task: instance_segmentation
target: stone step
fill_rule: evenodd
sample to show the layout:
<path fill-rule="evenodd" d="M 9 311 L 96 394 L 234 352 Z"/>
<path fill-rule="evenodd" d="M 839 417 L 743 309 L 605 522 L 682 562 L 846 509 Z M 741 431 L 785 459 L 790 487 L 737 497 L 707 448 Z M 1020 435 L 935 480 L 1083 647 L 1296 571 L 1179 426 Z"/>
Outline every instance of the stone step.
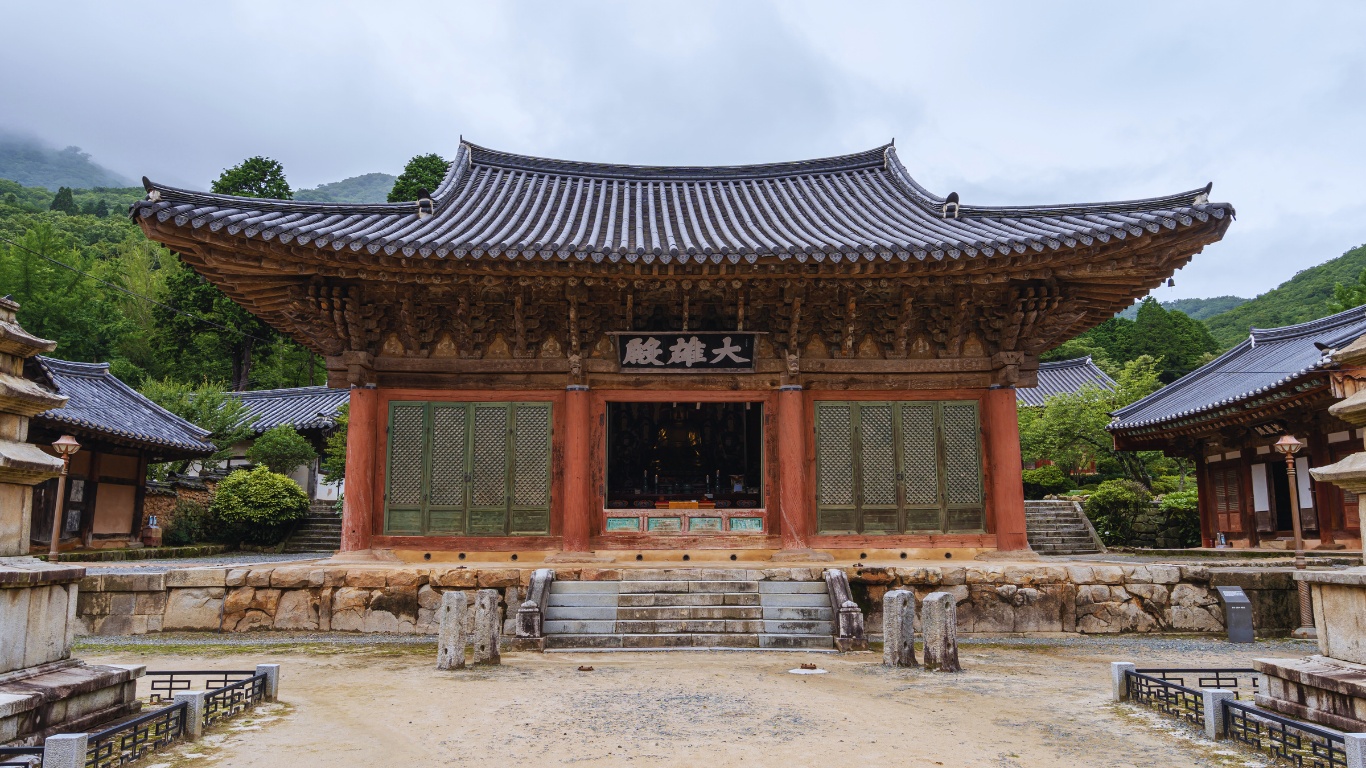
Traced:
<path fill-rule="evenodd" d="M 759 647 L 771 649 L 834 649 L 834 638 L 829 635 L 823 636 L 804 634 L 765 634 L 759 636 Z"/>
<path fill-rule="evenodd" d="M 810 582 L 781 582 L 761 581 L 759 585 L 759 592 L 766 594 L 828 594 L 827 586 L 824 581 Z"/>
<path fill-rule="evenodd" d="M 764 631 L 764 622 L 759 620 L 698 619 L 680 620 L 654 620 L 632 621 L 619 619 L 616 623 L 616 632 L 626 634 L 712 634 L 735 633 L 758 633 Z"/>
<path fill-rule="evenodd" d="M 758 619 L 763 618 L 764 609 L 759 606 L 662 606 L 658 607 L 617 607 L 616 612 L 617 620 L 644 621 L 696 620 L 713 619 Z"/>
<path fill-rule="evenodd" d="M 610 607 L 614 609 L 618 606 L 618 596 L 610 593 L 573 593 L 557 592 L 552 589 L 547 602 L 548 608 L 561 607 Z"/>
<path fill-rule="evenodd" d="M 813 634 L 817 635 L 832 636 L 834 631 L 833 621 L 774 620 L 763 620 L 763 630 L 764 634 L 794 635 Z"/>
<path fill-rule="evenodd" d="M 607 594 L 614 595 L 618 594 L 618 582 L 610 581 L 552 581 L 551 586 L 551 595 L 567 594 Z"/>
<path fill-rule="evenodd" d="M 702 593 L 741 593 L 758 591 L 758 581 L 693 581 L 673 580 L 651 581 L 643 580 L 639 581 L 619 581 L 619 590 L 621 594 L 662 593 L 683 593 L 687 592 Z"/>
<path fill-rule="evenodd" d="M 612 633 L 616 631 L 616 620 L 578 620 L 560 621 L 544 620 L 543 625 L 543 631 L 545 635 L 575 634 L 599 634 Z"/>
<path fill-rule="evenodd" d="M 746 569 L 733 568 L 729 569 L 707 568 L 674 568 L 664 569 L 644 568 L 623 570 L 621 578 L 623 582 L 628 581 L 751 581 L 754 572 Z"/>
<path fill-rule="evenodd" d="M 766 620 L 781 621 L 811 621 L 834 622 L 834 611 L 829 607 L 784 607 L 764 606 L 762 610 L 762 618 Z"/>
<path fill-rule="evenodd" d="M 569 607 L 552 605 L 547 607 L 543 617 L 547 621 L 613 620 L 617 620 L 618 616 L 618 608 L 614 605 L 585 607 L 575 606 Z"/>
<path fill-rule="evenodd" d="M 761 604 L 766 607 L 820 608 L 818 607 L 830 608 L 829 596 L 824 594 L 770 594 L 762 595 Z"/>

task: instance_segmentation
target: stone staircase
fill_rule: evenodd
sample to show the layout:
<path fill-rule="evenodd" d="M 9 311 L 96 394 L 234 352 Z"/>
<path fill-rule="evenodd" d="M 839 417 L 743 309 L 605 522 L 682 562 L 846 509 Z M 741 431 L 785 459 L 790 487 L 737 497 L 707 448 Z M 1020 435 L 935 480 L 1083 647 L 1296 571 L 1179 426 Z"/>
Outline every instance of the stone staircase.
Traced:
<path fill-rule="evenodd" d="M 334 501 L 315 501 L 311 504 L 307 518 L 296 528 L 287 541 L 283 551 L 287 553 L 331 553 L 339 550 L 342 532 L 342 517 L 336 511 Z"/>
<path fill-rule="evenodd" d="M 1070 501 L 1047 500 L 1043 501 L 1025 501 L 1027 536 L 1031 548 L 1040 555 L 1062 555 L 1099 554 L 1105 552 L 1103 545 L 1099 542 L 1079 505 Z"/>
<path fill-rule="evenodd" d="M 732 648 L 833 650 L 835 619 L 825 581 L 770 581 L 753 579 L 753 571 L 709 569 L 650 570 L 626 571 L 620 581 L 556 581 L 551 584 L 543 627 L 546 649 L 595 649 Z"/>

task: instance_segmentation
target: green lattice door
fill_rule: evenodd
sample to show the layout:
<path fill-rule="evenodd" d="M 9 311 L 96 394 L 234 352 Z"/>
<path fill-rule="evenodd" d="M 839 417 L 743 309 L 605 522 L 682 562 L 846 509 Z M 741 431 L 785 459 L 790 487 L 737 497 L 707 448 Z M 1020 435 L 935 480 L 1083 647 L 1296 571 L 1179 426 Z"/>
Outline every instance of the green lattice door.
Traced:
<path fill-rule="evenodd" d="M 979 424 L 975 401 L 835 402 L 816 403 L 817 491 L 818 528 L 821 533 L 926 533 L 982 531 L 984 527 Z"/>
<path fill-rule="evenodd" d="M 484 403 L 394 402 L 390 404 L 385 502 L 385 531 L 392 535 L 481 535 L 544 534 L 549 532 L 551 431 L 551 406 L 547 403 Z"/>

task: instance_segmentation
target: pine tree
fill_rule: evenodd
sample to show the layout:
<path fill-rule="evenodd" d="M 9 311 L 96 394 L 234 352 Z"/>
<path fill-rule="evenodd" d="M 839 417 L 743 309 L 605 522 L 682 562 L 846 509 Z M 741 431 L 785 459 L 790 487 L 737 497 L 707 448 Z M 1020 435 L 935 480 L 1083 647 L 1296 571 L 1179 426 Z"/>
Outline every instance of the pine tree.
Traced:
<path fill-rule="evenodd" d="M 73 198 L 72 190 L 68 187 L 62 186 L 58 190 L 49 208 L 54 211 L 60 211 L 70 215 L 76 215 L 80 212 Z"/>
<path fill-rule="evenodd" d="M 231 168 L 225 170 L 213 183 L 211 188 L 214 193 L 250 197 L 289 200 L 294 196 L 286 180 L 282 164 L 275 160 L 261 156 L 254 156 Z"/>
<path fill-rule="evenodd" d="M 104 198 L 100 198 L 94 207 L 94 215 L 99 218 L 107 218 L 110 213 L 108 202 Z"/>
<path fill-rule="evenodd" d="M 447 173 L 450 163 L 436 154 L 414 156 L 407 164 L 395 183 L 387 198 L 389 203 L 416 201 L 421 191 L 434 192 Z"/>

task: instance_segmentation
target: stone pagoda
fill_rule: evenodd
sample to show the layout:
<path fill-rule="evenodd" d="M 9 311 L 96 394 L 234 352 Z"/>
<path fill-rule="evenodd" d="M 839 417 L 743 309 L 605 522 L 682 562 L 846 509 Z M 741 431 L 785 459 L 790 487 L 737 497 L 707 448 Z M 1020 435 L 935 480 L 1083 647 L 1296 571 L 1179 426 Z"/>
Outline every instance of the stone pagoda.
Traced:
<path fill-rule="evenodd" d="M 19 305 L 7 297 L 0 300 L 0 744 L 33 744 L 56 732 L 85 730 L 93 725 L 137 711 L 135 685 L 144 668 L 87 665 L 71 656 L 79 581 L 85 576 L 85 568 L 51 564 L 29 556 L 33 485 L 59 475 L 63 462 L 27 441 L 30 417 L 64 405 L 67 399 L 22 376 L 25 359 L 54 350 L 56 343 L 29 335 L 15 320 Z"/>

